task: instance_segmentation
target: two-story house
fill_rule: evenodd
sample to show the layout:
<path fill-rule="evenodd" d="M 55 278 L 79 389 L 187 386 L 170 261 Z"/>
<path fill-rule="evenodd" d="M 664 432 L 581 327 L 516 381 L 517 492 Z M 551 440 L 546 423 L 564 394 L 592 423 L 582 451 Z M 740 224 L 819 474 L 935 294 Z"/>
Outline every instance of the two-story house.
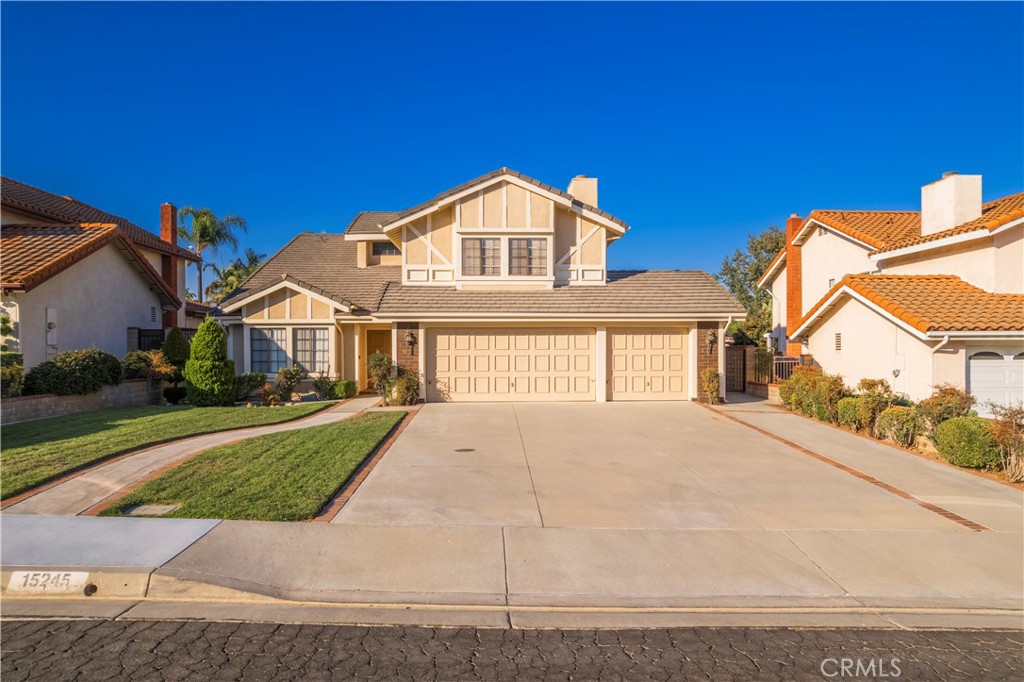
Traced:
<path fill-rule="evenodd" d="M 597 180 L 579 175 L 564 192 L 505 167 L 446 191 L 421 204 L 398 212 L 364 212 L 357 215 L 343 234 L 299 233 L 221 305 L 220 318 L 228 329 L 231 354 L 239 370 L 273 373 L 296 363 L 310 373 L 350 379 L 367 389 L 366 359 L 377 350 L 394 358 L 402 369 L 420 374 L 423 399 L 430 401 L 524 401 L 684 400 L 698 397 L 698 373 L 706 366 L 722 371 L 724 325 L 744 314 L 737 302 L 706 273 L 697 271 L 612 271 L 607 268 L 607 249 L 628 233 L 629 225 L 598 207 Z"/>
<path fill-rule="evenodd" d="M 851 386 L 863 378 L 886 378 L 896 391 L 916 400 L 929 396 L 934 386 L 948 382 L 967 389 L 979 400 L 979 411 L 986 414 L 988 402 L 1007 405 L 1024 401 L 1024 192 L 982 204 L 982 176 L 951 173 L 921 189 L 921 211 L 813 210 L 805 220 L 794 215 L 787 221 L 785 246 L 758 282 L 773 295 L 773 345 L 784 354 L 809 356 L 827 371 L 840 374 Z"/>
<path fill-rule="evenodd" d="M 95 347 L 118 356 L 161 340 L 165 329 L 185 326 L 185 262 L 199 263 L 199 257 L 177 245 L 177 211 L 171 203 L 160 206 L 160 235 L 68 196 L 61 196 L 3 176 L 0 191 L 2 254 L 0 310 L 11 319 L 16 333 L 3 342 L 22 353 L 26 369 L 61 351 Z"/>

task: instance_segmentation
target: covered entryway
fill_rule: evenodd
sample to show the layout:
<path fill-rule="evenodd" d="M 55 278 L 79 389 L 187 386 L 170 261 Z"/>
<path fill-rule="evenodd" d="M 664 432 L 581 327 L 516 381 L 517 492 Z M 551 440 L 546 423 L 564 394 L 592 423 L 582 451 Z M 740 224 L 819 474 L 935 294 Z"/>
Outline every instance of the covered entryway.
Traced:
<path fill-rule="evenodd" d="M 609 330 L 610 367 L 609 400 L 685 400 L 689 399 L 687 373 L 687 346 L 688 330 L 680 328 L 635 328 Z"/>
<path fill-rule="evenodd" d="M 1024 352 L 1014 353 L 1012 349 L 1002 350 L 973 350 L 969 352 L 967 388 L 977 401 L 976 410 L 985 417 L 991 414 L 987 404 L 992 403 L 1000 405 L 1013 405 L 1024 401 Z"/>
<path fill-rule="evenodd" d="M 515 328 L 496 328 L 492 329 L 438 329 L 428 331 L 427 400 L 433 402 L 581 401 L 593 401 L 595 397 L 595 329 L 589 328 L 539 329 Z"/>

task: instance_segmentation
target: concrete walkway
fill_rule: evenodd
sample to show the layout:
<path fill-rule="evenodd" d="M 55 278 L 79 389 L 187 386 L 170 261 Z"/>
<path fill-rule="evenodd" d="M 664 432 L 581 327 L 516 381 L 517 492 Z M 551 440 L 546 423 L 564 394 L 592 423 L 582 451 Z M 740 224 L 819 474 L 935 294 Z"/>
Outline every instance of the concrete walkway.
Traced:
<path fill-rule="evenodd" d="M 327 424 L 347 419 L 379 402 L 376 396 L 360 396 L 334 407 L 297 421 L 228 431 L 179 440 L 145 449 L 134 455 L 120 458 L 115 461 L 98 465 L 72 479 L 40 492 L 4 510 L 3 514 L 76 515 L 84 512 L 118 491 L 142 481 L 153 472 L 214 447 L 267 434 Z"/>

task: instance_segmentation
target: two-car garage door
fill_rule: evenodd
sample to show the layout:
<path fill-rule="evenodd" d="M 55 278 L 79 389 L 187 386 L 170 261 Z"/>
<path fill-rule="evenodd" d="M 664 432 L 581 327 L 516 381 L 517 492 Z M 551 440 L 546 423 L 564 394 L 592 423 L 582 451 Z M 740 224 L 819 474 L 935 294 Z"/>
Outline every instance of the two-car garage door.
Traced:
<path fill-rule="evenodd" d="M 536 401 L 592 401 L 596 399 L 598 375 L 603 375 L 607 383 L 607 399 L 612 400 L 684 400 L 688 398 L 686 330 L 681 328 L 607 329 L 605 357 L 599 358 L 595 328 L 489 328 L 485 329 L 435 329 L 427 332 L 427 401 L 464 402 Z M 604 362 L 604 372 L 599 372 L 598 362 Z"/>

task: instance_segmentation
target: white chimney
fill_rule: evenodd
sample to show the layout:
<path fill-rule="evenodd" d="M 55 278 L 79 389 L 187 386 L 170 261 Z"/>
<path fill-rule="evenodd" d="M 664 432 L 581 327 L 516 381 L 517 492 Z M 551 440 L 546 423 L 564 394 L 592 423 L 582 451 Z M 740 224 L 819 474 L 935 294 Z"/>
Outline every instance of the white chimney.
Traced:
<path fill-rule="evenodd" d="M 924 236 L 947 230 L 979 218 L 982 214 L 982 175 L 960 175 L 955 172 L 946 172 L 941 179 L 922 187 L 921 194 L 922 211 L 921 216 L 921 231 Z"/>
<path fill-rule="evenodd" d="M 567 192 L 575 198 L 584 203 L 594 207 L 598 205 L 598 178 L 590 178 L 585 175 L 578 175 L 570 181 Z"/>

